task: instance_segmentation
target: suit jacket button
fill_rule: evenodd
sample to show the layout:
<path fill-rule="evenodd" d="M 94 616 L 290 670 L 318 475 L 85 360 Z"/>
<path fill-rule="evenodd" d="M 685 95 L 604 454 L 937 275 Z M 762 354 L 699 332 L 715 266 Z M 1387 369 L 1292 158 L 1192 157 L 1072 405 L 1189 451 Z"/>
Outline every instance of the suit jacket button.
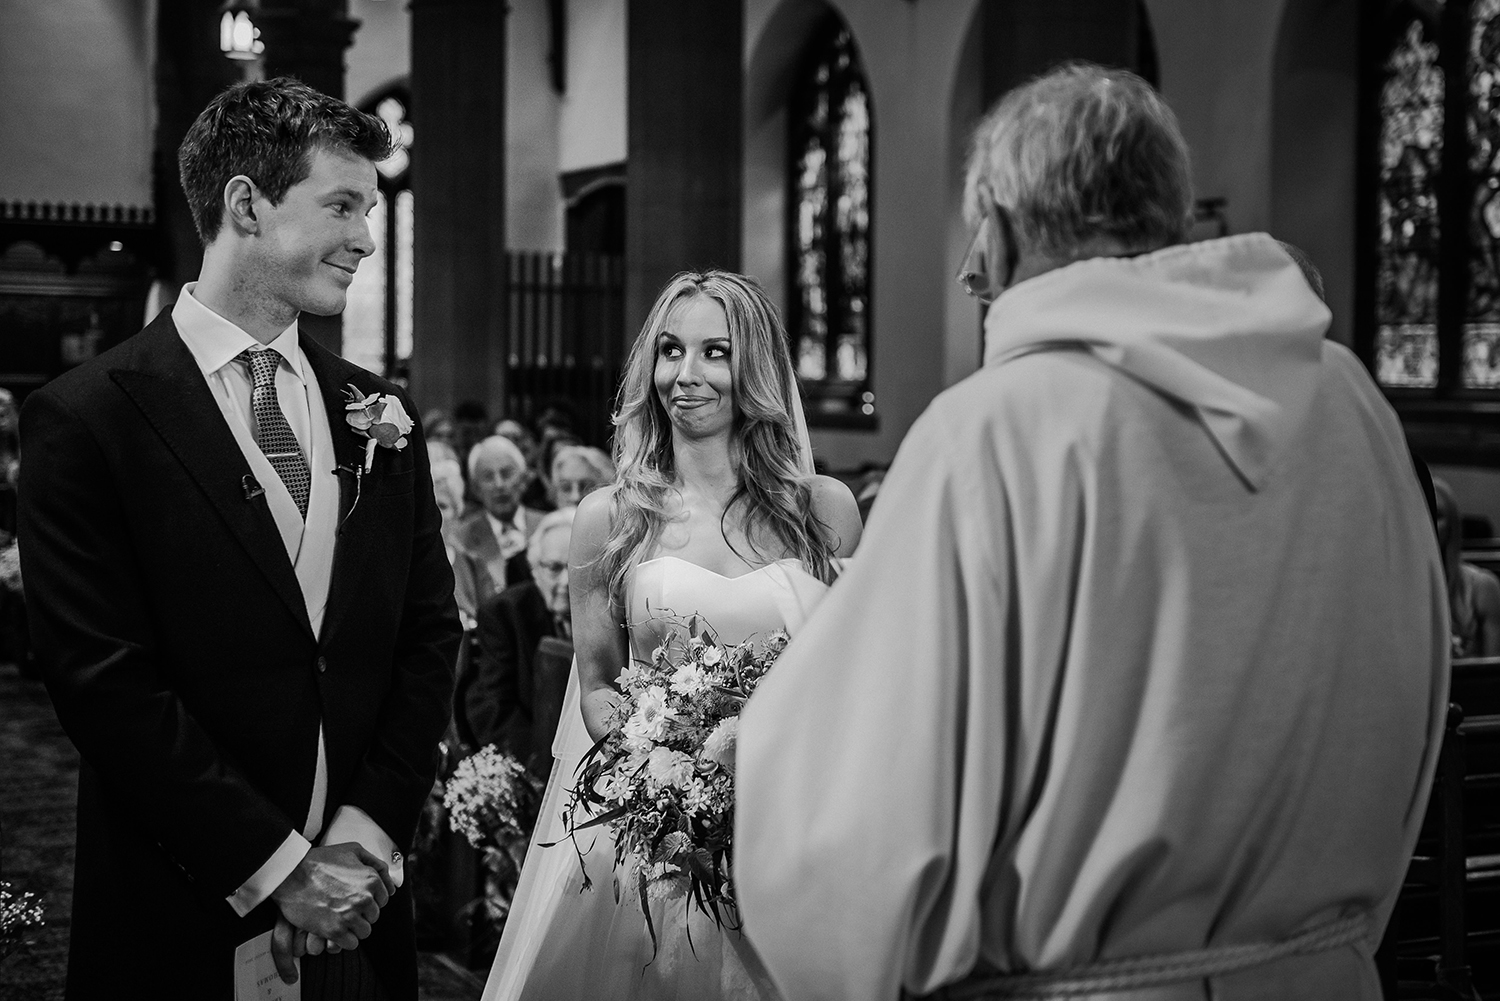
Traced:
<path fill-rule="evenodd" d="M 327 669 L 327 663 L 325 657 L 319 655 L 316 660 L 316 667 L 319 673 L 325 673 Z"/>

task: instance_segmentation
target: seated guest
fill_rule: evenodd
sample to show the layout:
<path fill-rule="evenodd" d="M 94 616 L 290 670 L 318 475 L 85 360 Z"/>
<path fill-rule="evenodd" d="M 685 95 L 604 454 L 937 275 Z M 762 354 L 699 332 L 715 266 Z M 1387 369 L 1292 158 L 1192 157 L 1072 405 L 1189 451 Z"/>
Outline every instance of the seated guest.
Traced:
<path fill-rule="evenodd" d="M 465 629 L 472 629 L 475 619 L 476 571 L 474 561 L 462 550 L 457 541 L 458 530 L 462 522 L 465 486 L 460 466 L 456 459 L 439 459 L 434 456 L 431 466 L 435 500 L 442 516 L 442 532 L 446 552 L 455 575 L 455 597 Z"/>
<path fill-rule="evenodd" d="M 554 508 L 547 496 L 547 490 L 543 480 L 544 467 L 540 459 L 540 445 L 535 435 L 522 423 L 513 419 L 503 419 L 495 425 L 494 434 L 511 440 L 520 449 L 533 476 L 522 497 L 522 503 L 526 506 L 545 512 Z"/>
<path fill-rule="evenodd" d="M 522 497 L 533 476 L 520 449 L 511 440 L 497 435 L 484 439 L 474 446 L 468 457 L 469 482 L 481 508 L 463 519 L 455 535 L 456 546 L 475 563 L 476 607 L 504 588 L 531 578 L 525 557 L 526 544 L 544 513 L 522 505 Z"/>
<path fill-rule="evenodd" d="M 427 442 L 429 462 L 434 465 L 440 462 L 450 461 L 460 466 L 460 480 L 462 480 L 461 465 L 457 452 L 451 445 L 445 442 Z"/>
<path fill-rule="evenodd" d="M 553 502 L 560 508 L 577 505 L 588 493 L 614 482 L 615 470 L 613 462 L 602 450 L 584 445 L 568 445 L 560 448 L 554 453 L 549 470 L 549 487 Z"/>
<path fill-rule="evenodd" d="M 1461 561 L 1462 537 L 1460 511 L 1455 494 L 1445 481 L 1434 477 L 1433 484 L 1438 505 L 1437 530 L 1446 572 L 1451 619 L 1452 655 L 1456 657 L 1500 656 L 1500 580 L 1492 571 Z"/>
<path fill-rule="evenodd" d="M 544 762 L 550 762 L 551 734 L 534 742 L 537 680 L 533 668 L 539 646 L 545 638 L 571 639 L 568 556 L 576 507 L 567 507 L 544 516 L 532 537 L 527 552 L 533 579 L 510 587 L 481 604 L 478 613 L 478 651 L 459 697 L 477 745 L 493 744 L 513 754 L 535 770 Z"/>
<path fill-rule="evenodd" d="M 441 444 L 445 446 L 456 455 L 456 447 L 458 432 L 454 420 L 442 409 L 432 409 L 423 416 L 423 429 L 430 456 L 434 457 L 433 452 L 434 445 Z"/>

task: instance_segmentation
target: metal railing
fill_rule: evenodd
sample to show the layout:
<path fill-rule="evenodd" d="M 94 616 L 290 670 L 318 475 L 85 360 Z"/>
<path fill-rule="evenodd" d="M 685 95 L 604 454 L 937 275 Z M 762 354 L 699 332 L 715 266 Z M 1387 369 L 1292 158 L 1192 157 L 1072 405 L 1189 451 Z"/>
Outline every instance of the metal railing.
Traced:
<path fill-rule="evenodd" d="M 516 251 L 507 254 L 509 293 L 509 344 L 505 415 L 529 423 L 552 401 L 567 401 L 577 417 L 576 430 L 587 443 L 606 447 L 611 431 L 610 418 L 625 349 L 623 325 L 624 258 L 612 255 Z"/>

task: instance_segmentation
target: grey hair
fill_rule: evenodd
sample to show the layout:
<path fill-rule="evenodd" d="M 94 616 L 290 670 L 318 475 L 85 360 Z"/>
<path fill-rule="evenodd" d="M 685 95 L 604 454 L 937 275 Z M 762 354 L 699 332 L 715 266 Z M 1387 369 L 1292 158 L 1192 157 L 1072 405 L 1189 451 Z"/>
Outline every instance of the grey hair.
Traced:
<path fill-rule="evenodd" d="M 476 443 L 470 450 L 467 457 L 467 468 L 470 479 L 474 478 L 478 463 L 485 453 L 492 451 L 513 458 L 516 464 L 524 469 L 528 466 L 524 453 L 511 439 L 498 435 L 491 435 Z"/>
<path fill-rule="evenodd" d="M 551 467 L 548 471 L 549 475 L 555 479 L 555 471 L 559 462 L 566 458 L 576 458 L 585 463 L 598 477 L 601 483 L 608 484 L 614 482 L 616 470 L 613 461 L 600 449 L 583 445 L 565 445 L 557 450 L 552 459 Z"/>
<path fill-rule="evenodd" d="M 1072 62 L 1011 90 L 987 113 L 974 132 L 965 178 L 964 213 L 971 226 L 979 226 L 991 203 L 1007 209 L 1021 245 L 1065 256 L 1097 237 L 1111 237 L 1134 251 L 1152 250 L 1182 241 L 1190 223 L 1192 196 L 1188 148 L 1172 111 L 1146 81 L 1131 72 Z"/>
<path fill-rule="evenodd" d="M 577 510 L 575 506 L 568 506 L 549 513 L 542 518 L 528 540 L 527 555 L 529 564 L 535 566 L 538 561 L 543 538 L 550 531 L 566 527 L 571 534 Z"/>

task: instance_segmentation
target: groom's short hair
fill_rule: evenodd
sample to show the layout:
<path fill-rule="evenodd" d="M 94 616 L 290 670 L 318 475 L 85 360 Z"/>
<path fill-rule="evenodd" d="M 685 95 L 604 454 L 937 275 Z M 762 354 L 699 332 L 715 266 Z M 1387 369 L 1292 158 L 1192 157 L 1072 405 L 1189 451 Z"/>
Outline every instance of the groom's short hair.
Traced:
<path fill-rule="evenodd" d="M 1173 112 L 1149 84 L 1135 73 L 1079 62 L 1060 67 L 1008 92 L 986 115 L 974 132 L 966 173 L 964 211 L 971 225 L 977 226 L 992 204 L 1005 207 L 1020 242 L 1048 253 L 1065 255 L 1097 237 L 1112 237 L 1131 250 L 1152 250 L 1181 241 L 1187 233 L 1192 197 L 1188 149 Z"/>
<path fill-rule="evenodd" d="M 315 149 L 357 155 L 376 163 L 391 154 L 391 136 L 382 121 L 294 79 L 284 77 L 233 85 L 217 95 L 191 125 L 177 153 L 180 176 L 200 239 L 206 245 L 217 236 L 223 221 L 223 191 L 230 178 L 242 174 L 250 178 L 274 205 L 279 203 L 289 189 L 309 176 Z"/>

